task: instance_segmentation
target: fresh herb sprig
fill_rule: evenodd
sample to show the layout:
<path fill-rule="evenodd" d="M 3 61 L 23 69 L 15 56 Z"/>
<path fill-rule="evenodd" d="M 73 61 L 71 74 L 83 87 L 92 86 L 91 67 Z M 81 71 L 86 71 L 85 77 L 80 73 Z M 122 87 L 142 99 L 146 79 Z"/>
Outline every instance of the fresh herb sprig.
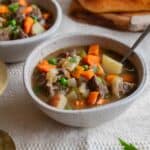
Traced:
<path fill-rule="evenodd" d="M 125 141 L 120 138 L 119 137 L 119 141 L 124 150 L 138 150 L 133 144 L 125 142 Z"/>
<path fill-rule="evenodd" d="M 13 3 L 8 6 L 8 7 L 11 12 L 15 13 L 19 8 L 19 3 Z"/>

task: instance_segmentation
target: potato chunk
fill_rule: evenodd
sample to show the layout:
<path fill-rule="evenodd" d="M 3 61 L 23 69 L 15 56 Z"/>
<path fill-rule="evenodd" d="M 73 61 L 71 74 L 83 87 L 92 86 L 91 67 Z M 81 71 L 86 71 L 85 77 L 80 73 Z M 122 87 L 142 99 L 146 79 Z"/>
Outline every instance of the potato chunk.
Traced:
<path fill-rule="evenodd" d="M 102 65 L 106 73 L 119 74 L 122 72 L 123 64 L 122 64 L 119 62 L 106 55 L 103 55 L 102 60 Z"/>
<path fill-rule="evenodd" d="M 49 104 L 59 109 L 64 109 L 67 103 L 67 98 L 62 94 L 58 94 L 54 96 L 53 96 L 50 101 Z"/>
<path fill-rule="evenodd" d="M 42 33 L 45 31 L 44 27 L 38 22 L 36 22 L 32 27 L 32 34 L 35 35 Z"/>

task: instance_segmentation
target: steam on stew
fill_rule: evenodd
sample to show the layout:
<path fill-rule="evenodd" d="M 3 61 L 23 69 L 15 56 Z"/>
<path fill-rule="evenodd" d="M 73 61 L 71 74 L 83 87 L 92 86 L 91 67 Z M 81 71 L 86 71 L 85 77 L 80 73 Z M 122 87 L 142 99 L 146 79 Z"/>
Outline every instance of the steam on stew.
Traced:
<path fill-rule="evenodd" d="M 33 36 L 40 34 L 44 32 L 50 28 L 53 22 L 53 18 L 52 13 L 44 9 L 43 9 L 37 5 L 32 3 L 28 3 L 26 0 L 1 0 L 0 3 L 0 41 L 5 41 L 12 40 L 21 39 Z"/>
<path fill-rule="evenodd" d="M 34 70 L 32 82 L 34 92 L 39 98 L 49 105 L 53 106 L 60 109 L 81 109 L 99 106 L 115 101 L 127 96 L 135 90 L 137 86 L 136 70 L 134 66 L 128 61 L 124 66 L 120 63 L 119 64 L 120 56 L 112 51 L 101 49 L 98 44 L 93 44 L 89 46 L 85 46 L 66 48 L 58 51 L 41 60 Z"/>

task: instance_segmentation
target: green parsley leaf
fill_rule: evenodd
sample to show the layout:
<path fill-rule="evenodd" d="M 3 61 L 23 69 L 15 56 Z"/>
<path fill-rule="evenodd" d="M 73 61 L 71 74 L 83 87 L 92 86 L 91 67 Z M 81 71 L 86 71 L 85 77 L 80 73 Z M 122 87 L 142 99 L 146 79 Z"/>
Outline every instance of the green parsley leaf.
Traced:
<path fill-rule="evenodd" d="M 38 17 L 36 16 L 32 16 L 33 19 L 35 23 L 38 21 Z"/>
<path fill-rule="evenodd" d="M 17 3 L 13 3 L 8 6 L 8 7 L 10 11 L 15 13 L 19 8 L 19 4 Z"/>
<path fill-rule="evenodd" d="M 57 65 L 57 59 L 55 58 L 52 58 L 48 59 L 49 64 Z"/>
<path fill-rule="evenodd" d="M 13 20 L 9 20 L 7 23 L 7 25 L 11 27 L 12 31 L 15 30 L 16 30 L 17 26 L 17 23 L 15 19 L 11 19 Z"/>
<path fill-rule="evenodd" d="M 15 19 L 10 20 L 8 21 L 8 25 L 15 26 L 16 26 L 17 23 Z"/>
<path fill-rule="evenodd" d="M 119 138 L 119 141 L 122 146 L 124 149 L 125 150 L 138 150 L 134 145 L 129 143 L 129 144 L 124 141 L 123 140 Z"/>

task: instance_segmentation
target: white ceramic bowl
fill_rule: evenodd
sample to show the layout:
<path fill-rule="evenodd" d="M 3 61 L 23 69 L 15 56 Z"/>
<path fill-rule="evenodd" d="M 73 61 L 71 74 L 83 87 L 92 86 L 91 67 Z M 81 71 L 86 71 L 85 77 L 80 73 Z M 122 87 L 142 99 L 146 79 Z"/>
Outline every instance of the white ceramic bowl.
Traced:
<path fill-rule="evenodd" d="M 8 41 L 0 41 L 0 59 L 6 62 L 11 63 L 22 61 L 26 60 L 25 59 L 33 49 L 33 48 L 39 44 L 43 41 L 44 41 L 53 35 L 59 27 L 61 23 L 62 17 L 62 12 L 61 8 L 59 4 L 56 0 L 42 0 L 42 3 L 41 0 L 28 0 L 28 2 L 32 3 L 37 4 L 43 8 L 47 9 L 45 10 L 49 10 L 53 13 L 54 17 L 54 22 L 51 28 L 43 33 L 36 36 L 30 37 L 25 39 L 21 39 Z"/>
<path fill-rule="evenodd" d="M 31 80 L 33 71 L 38 62 L 51 53 L 61 48 L 69 47 L 71 46 L 88 45 L 94 43 L 99 43 L 103 49 L 104 48 L 109 49 L 115 51 L 120 54 L 123 55 L 128 52 L 130 48 L 127 46 L 117 41 L 104 37 L 93 35 L 83 34 L 67 34 L 69 35 L 65 35 L 59 36 L 51 40 L 44 43 L 35 49 L 34 50 L 30 55 L 27 60 L 25 64 L 24 71 L 24 80 L 25 86 L 29 94 L 32 98 L 34 103 L 46 114 L 50 117 L 59 122 L 67 125 L 79 127 L 93 127 L 103 123 L 106 121 L 109 121 L 113 119 L 123 113 L 132 103 L 133 102 L 138 99 L 138 94 L 140 94 L 145 84 L 147 75 L 147 71 L 145 63 L 143 58 L 137 54 L 135 53 L 129 58 L 132 63 L 134 64 L 138 71 L 139 81 L 139 85 L 137 90 L 129 96 L 119 101 L 105 105 L 106 106 L 97 107 L 89 109 L 79 110 L 60 110 L 50 106 L 45 103 L 38 98 L 34 93 L 32 89 Z"/>

